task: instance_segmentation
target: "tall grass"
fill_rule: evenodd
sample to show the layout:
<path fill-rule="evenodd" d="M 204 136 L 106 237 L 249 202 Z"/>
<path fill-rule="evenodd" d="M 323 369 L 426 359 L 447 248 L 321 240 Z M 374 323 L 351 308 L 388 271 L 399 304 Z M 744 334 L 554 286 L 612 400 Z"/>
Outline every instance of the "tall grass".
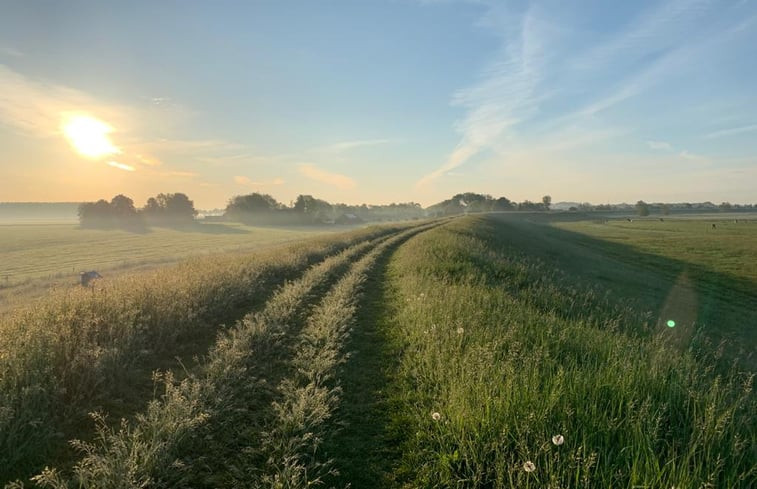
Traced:
<path fill-rule="evenodd" d="M 725 376 L 714 375 L 712 368 L 672 341 L 668 329 L 632 327 L 636 312 L 589 290 L 582 290 L 542 265 L 499 244 L 493 222 L 481 217 L 453 222 L 412 239 L 395 253 L 390 270 L 397 308 L 392 332 L 403 354 L 393 391 L 396 403 L 395 428 L 404 434 L 400 478 L 409 487 L 671 488 L 753 487 L 757 481 L 757 404 L 752 388 L 753 373 L 732 370 Z"/>
<path fill-rule="evenodd" d="M 235 466 L 240 454 L 244 455 L 259 442 L 260 430 L 256 428 L 262 421 L 266 409 L 270 406 L 291 337 L 297 333 L 307 306 L 320 290 L 341 275 L 351 262 L 367 252 L 385 237 L 358 243 L 310 268 L 300 279 L 286 284 L 267 302 L 264 310 L 249 315 L 220 337 L 210 352 L 206 364 L 199 376 L 191 376 L 175 386 L 170 377 L 166 379 L 164 396 L 150 404 L 145 414 L 138 416 L 134 423 L 125 423 L 116 430 L 100 423 L 96 444 L 80 444 L 85 456 L 75 467 L 72 482 L 77 487 L 142 487 L 146 485 L 171 486 L 214 487 L 230 484 L 244 468 Z M 68 479 L 55 470 L 46 470 L 34 480 L 41 485 L 59 488 L 69 487 Z"/>
<path fill-rule="evenodd" d="M 71 420 L 82 420 L 85 414 L 112 398 L 128 397 L 128 387 L 151 374 L 142 367 L 152 365 L 185 344 L 213 334 L 223 322 L 232 321 L 269 297 L 276 285 L 296 276 L 309 265 L 352 245 L 396 231 L 399 227 L 374 228 L 295 244 L 275 250 L 251 254 L 199 258 L 180 265 L 125 278 L 91 289 L 66 289 L 24 310 L 19 310 L 0 320 L 0 482 L 37 471 L 43 461 L 56 456 L 64 445 L 67 434 L 76 429 Z"/>

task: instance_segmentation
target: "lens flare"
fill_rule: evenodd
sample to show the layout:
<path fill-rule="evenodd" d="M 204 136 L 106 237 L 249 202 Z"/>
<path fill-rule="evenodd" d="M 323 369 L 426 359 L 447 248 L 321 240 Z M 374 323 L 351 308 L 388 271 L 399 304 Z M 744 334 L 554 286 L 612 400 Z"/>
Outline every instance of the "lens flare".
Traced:
<path fill-rule="evenodd" d="M 121 151 L 110 140 L 108 134 L 112 132 L 113 128 L 105 122 L 90 116 L 84 115 L 72 115 L 64 118 L 62 125 L 62 129 L 63 133 L 69 142 L 78 153 L 88 158 L 97 159 L 106 156 L 120 153 Z"/>

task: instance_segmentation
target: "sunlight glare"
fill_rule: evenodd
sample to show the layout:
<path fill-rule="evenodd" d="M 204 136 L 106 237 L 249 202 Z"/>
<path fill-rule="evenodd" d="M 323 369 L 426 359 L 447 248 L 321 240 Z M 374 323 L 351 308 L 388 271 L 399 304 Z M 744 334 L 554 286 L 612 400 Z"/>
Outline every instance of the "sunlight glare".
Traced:
<path fill-rule="evenodd" d="M 121 152 L 109 139 L 108 134 L 113 131 L 112 127 L 106 123 L 93 117 L 85 115 L 73 115 L 65 118 L 62 125 L 63 132 L 65 136 L 77 152 L 86 157 L 94 159 L 109 155 L 116 154 Z"/>

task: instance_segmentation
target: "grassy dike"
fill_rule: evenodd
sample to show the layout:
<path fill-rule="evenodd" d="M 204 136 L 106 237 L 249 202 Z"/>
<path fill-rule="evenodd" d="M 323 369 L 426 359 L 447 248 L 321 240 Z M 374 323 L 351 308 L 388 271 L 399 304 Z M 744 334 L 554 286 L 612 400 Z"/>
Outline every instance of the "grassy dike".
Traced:
<path fill-rule="evenodd" d="M 680 488 L 722 487 L 747 489 L 757 483 L 757 404 L 752 388 L 753 374 L 734 370 L 725 375 L 715 376 L 712 367 L 680 346 L 668 328 L 640 324 L 645 314 L 623 306 L 622 298 L 604 296 L 572 283 L 556 270 L 507 245 L 502 226 L 492 217 L 472 217 L 452 222 L 411 239 L 396 252 L 388 265 L 385 312 L 391 316 L 380 320 L 391 351 L 398 355 L 397 366 L 385 377 L 390 399 L 376 404 L 376 409 L 390 408 L 384 433 L 396 433 L 402 444 L 398 459 L 384 465 L 390 472 L 374 487 L 387 487 L 386 480 L 401 487 Z M 354 440 L 353 453 L 375 445 L 376 439 Z M 366 433 L 377 431 L 368 425 L 380 417 L 365 416 Z"/>

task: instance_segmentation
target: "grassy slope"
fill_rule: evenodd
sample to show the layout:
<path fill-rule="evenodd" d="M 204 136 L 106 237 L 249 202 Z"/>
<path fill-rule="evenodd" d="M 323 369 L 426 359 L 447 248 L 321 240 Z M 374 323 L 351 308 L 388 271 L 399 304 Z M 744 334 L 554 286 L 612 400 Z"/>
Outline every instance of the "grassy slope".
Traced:
<path fill-rule="evenodd" d="M 360 487 L 626 487 L 750 487 L 757 476 L 757 428 L 753 414 L 757 408 L 749 374 L 734 372 L 715 378 L 705 359 L 698 359 L 686 350 L 692 341 L 685 328 L 667 329 L 646 312 L 658 294 L 646 294 L 650 287 L 662 293 L 668 287 L 684 288 L 668 270 L 649 266 L 637 252 L 621 260 L 572 234 L 527 222 L 478 217 L 459 220 L 411 240 L 392 257 L 381 294 L 383 305 L 365 310 L 358 320 L 378 329 L 378 334 L 355 334 L 358 359 L 347 363 L 343 379 L 368 379 L 372 374 L 359 371 L 394 353 L 389 372 L 380 368 L 365 386 L 347 386 L 345 399 L 364 399 L 363 404 L 344 404 L 335 423 L 350 423 L 326 445 L 343 469 L 342 483 L 360 481 Z M 403 438 L 401 453 L 386 450 L 388 436 Z M 374 462 L 372 451 L 399 458 Z M 551 436 L 564 434 L 565 445 L 552 445 Z M 614 284 L 614 292 L 603 294 L 597 284 Z M 529 474 L 523 469 L 525 461 L 535 462 L 536 470 Z M 382 399 L 381 391 L 391 393 L 389 400 Z M 361 352 L 374 359 L 359 359 Z"/>

